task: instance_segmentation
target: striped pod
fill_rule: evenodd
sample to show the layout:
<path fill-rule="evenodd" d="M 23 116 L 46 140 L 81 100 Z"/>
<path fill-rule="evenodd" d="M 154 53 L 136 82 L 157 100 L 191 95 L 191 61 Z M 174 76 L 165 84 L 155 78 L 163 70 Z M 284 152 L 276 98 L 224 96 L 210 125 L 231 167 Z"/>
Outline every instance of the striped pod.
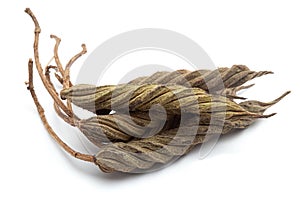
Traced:
<path fill-rule="evenodd" d="M 232 111 L 237 112 L 245 112 L 252 115 L 232 100 L 224 96 L 207 94 L 204 90 L 197 88 L 189 88 L 179 85 L 172 85 L 168 86 L 145 84 L 147 85 L 129 85 L 110 86 L 101 86 L 97 87 L 92 85 L 76 85 L 61 91 L 61 96 L 63 99 L 67 99 L 77 106 L 95 113 L 97 110 L 106 109 L 114 110 L 121 113 L 124 111 L 149 111 L 151 107 L 158 104 L 162 106 L 168 114 L 179 115 L 186 113 L 196 114 L 216 112 Z"/>
<path fill-rule="evenodd" d="M 167 71 L 160 71 L 153 74 L 149 76 L 139 77 L 129 82 L 128 84 L 138 85 L 149 84 L 175 85 L 173 84 L 182 85 L 188 87 L 194 87 L 203 89 L 212 94 L 219 94 L 225 96 L 229 98 L 238 99 L 245 99 L 245 98 L 237 96 L 237 92 L 243 89 L 253 86 L 253 84 L 248 86 L 241 86 L 246 82 L 255 78 L 268 74 L 274 73 L 270 71 L 257 71 L 259 72 L 252 71 L 244 65 L 234 65 L 230 68 L 224 67 L 214 70 L 201 70 L 191 71 L 183 69 L 171 72 Z M 102 110 L 97 110 L 97 114 L 102 115 L 111 113 L 109 109 L 100 109 Z"/>
<path fill-rule="evenodd" d="M 174 84 L 183 85 L 187 87 L 196 87 L 205 90 L 210 93 L 222 94 L 226 95 L 235 96 L 236 88 L 237 87 L 242 85 L 248 81 L 261 76 L 274 73 L 270 71 L 261 71 L 257 72 L 249 70 L 249 68 L 244 65 L 234 65 L 230 68 L 224 67 L 213 70 L 195 70 L 197 71 L 182 70 L 172 71 L 174 72 L 163 71 L 157 72 L 149 76 L 140 77 L 133 80 L 128 83 L 129 84 L 141 85 L 144 84 L 166 84 L 164 85 Z"/>
<path fill-rule="evenodd" d="M 245 128 L 252 124 L 257 118 L 249 115 L 229 111 L 224 114 L 217 113 L 213 114 L 201 115 L 199 119 L 195 119 L 193 115 L 182 118 L 178 115 L 172 116 L 167 116 L 166 119 L 157 114 L 155 118 L 150 118 L 147 114 L 138 112 L 130 113 L 130 116 L 124 114 L 102 115 L 89 118 L 80 121 L 77 126 L 88 139 L 94 144 L 99 147 L 108 142 L 127 142 L 133 139 L 139 139 L 149 137 L 167 130 L 177 128 L 182 125 L 185 126 L 194 126 L 201 125 L 203 126 L 212 124 L 221 126 L 223 124 L 226 130 L 238 129 Z M 290 92 L 287 92 L 278 98 L 270 102 L 266 103 L 258 101 L 245 101 L 240 104 L 246 111 L 263 115 L 266 109 L 278 102 Z M 211 115 L 213 115 L 213 120 L 211 120 Z M 228 132 L 222 132 L 223 135 Z M 271 116 L 270 114 L 265 116 Z"/>
<path fill-rule="evenodd" d="M 116 171 L 129 173 L 150 171 L 156 164 L 166 164 L 177 158 L 186 154 L 196 145 L 208 141 L 210 136 L 220 131 L 224 134 L 229 133 L 234 128 L 244 128 L 253 123 L 255 119 L 251 119 L 243 117 L 238 117 L 235 123 L 226 123 L 222 126 L 215 124 L 193 126 L 191 123 L 184 127 L 176 128 L 164 131 L 151 137 L 138 140 L 134 140 L 126 142 L 121 142 L 111 143 L 103 146 L 95 156 L 95 164 L 103 171 L 109 173 Z M 280 101 L 283 98 L 291 92 L 287 92 L 278 98 L 268 103 L 265 103 L 257 101 L 246 101 L 241 103 L 241 106 L 249 111 L 262 114 L 266 109 Z"/>
<path fill-rule="evenodd" d="M 163 132 L 163 133 L 155 135 L 151 137 L 138 140 L 133 140 L 126 143 L 122 142 L 112 143 L 103 146 L 95 156 L 95 164 L 103 171 L 109 173 L 117 171 L 120 172 L 128 172 L 132 173 L 137 172 L 143 172 L 151 170 L 156 164 L 166 164 L 172 160 L 177 158 L 187 153 L 197 144 L 204 142 L 206 137 L 203 133 L 207 132 L 209 126 L 197 126 L 193 127 L 189 126 L 190 127 L 180 127 L 180 134 L 177 129 L 171 129 Z M 196 129 L 199 134 L 194 133 Z M 213 127 L 218 129 L 221 127 Z"/>

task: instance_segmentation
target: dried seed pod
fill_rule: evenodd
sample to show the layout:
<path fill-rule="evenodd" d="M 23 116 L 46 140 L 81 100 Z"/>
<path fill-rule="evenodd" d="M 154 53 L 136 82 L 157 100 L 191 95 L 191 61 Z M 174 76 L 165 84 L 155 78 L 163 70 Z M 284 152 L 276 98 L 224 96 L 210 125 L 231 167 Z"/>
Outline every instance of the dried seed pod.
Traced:
<path fill-rule="evenodd" d="M 204 90 L 197 88 L 189 88 L 179 85 L 161 86 L 163 85 L 152 85 L 129 85 L 107 86 L 102 86 L 98 87 L 91 85 L 76 85 L 61 91 L 61 97 L 69 100 L 74 104 L 80 107 L 95 113 L 97 111 L 95 110 L 108 109 L 114 110 L 118 112 L 122 112 L 122 110 L 137 111 L 147 111 L 154 105 L 160 104 L 165 109 L 168 114 L 172 114 L 179 115 L 183 113 L 191 113 L 196 114 L 227 111 L 241 112 L 245 112 L 251 115 L 235 102 L 223 96 L 207 94 Z"/>
<path fill-rule="evenodd" d="M 154 73 L 153 75 L 136 78 L 128 83 L 129 84 L 141 85 L 144 84 L 174 84 L 183 85 L 187 87 L 196 87 L 210 92 L 211 93 L 221 94 L 233 96 L 233 97 L 237 95 L 235 93 L 236 89 L 235 88 L 242 85 L 248 81 L 253 79 L 264 75 L 274 73 L 270 71 L 260 71 L 258 72 L 252 71 L 244 65 L 234 65 L 230 68 L 225 67 L 214 70 L 199 70 L 193 71 L 183 70 L 179 70 L 171 72 L 163 71 Z M 223 91 L 226 90 L 226 92 Z"/>
<path fill-rule="evenodd" d="M 214 70 L 201 70 L 191 71 L 183 69 L 174 71 L 173 72 L 163 71 L 157 72 L 149 76 L 140 77 L 133 80 L 128 83 L 129 84 L 137 85 L 150 84 L 159 84 L 170 85 L 174 84 L 181 85 L 188 87 L 195 87 L 203 89 L 212 94 L 219 94 L 235 99 L 246 99 L 235 94 L 240 90 L 248 88 L 254 85 L 246 86 L 240 86 L 248 81 L 253 79 L 264 75 L 274 73 L 270 71 L 260 71 L 258 72 L 252 71 L 244 65 L 233 65 L 230 69 L 225 67 Z M 100 115 L 105 114 L 109 114 L 110 110 L 108 109 L 100 109 L 95 112 Z"/>
<path fill-rule="evenodd" d="M 189 126 L 204 125 L 212 123 L 210 118 L 213 116 L 215 125 L 221 125 L 225 122 L 231 129 L 236 128 L 244 128 L 248 126 L 248 122 L 260 117 L 265 117 L 263 116 L 248 112 L 237 104 L 229 100 L 226 101 L 235 106 L 228 106 L 227 110 L 215 110 L 218 111 L 212 114 L 210 110 L 202 108 L 202 112 L 200 114 L 200 119 L 197 121 L 192 114 L 191 117 L 186 117 L 183 121 L 178 114 L 176 118 L 172 114 L 166 119 L 167 123 L 161 119 L 155 119 L 157 123 L 152 123 L 152 126 L 144 128 L 145 125 L 151 122 L 150 118 L 145 119 L 147 112 L 132 112 L 133 121 L 126 119 L 131 118 L 127 115 L 119 114 L 93 117 L 89 119 L 80 121 L 78 127 L 91 142 L 98 146 L 102 146 L 104 142 L 113 141 L 111 142 L 122 141 L 127 142 L 134 138 L 142 138 L 146 136 L 153 135 L 160 131 L 161 127 L 165 126 L 163 130 L 173 129 L 178 127 L 181 121 L 182 125 Z M 83 92 L 87 95 L 93 95 L 92 90 L 99 89 L 85 84 L 84 87 L 80 87 L 73 92 L 75 99 L 80 98 Z M 216 103 L 218 107 L 216 109 L 220 109 L 220 99 L 224 100 L 226 97 L 220 97 Z M 207 102 L 203 102 L 204 96 L 202 102 L 200 102 L 211 107 L 210 102 L 211 99 L 207 98 Z M 105 91 L 103 96 L 106 96 L 107 92 Z M 122 88 L 122 92 L 127 91 Z M 171 102 L 175 102 L 172 98 Z M 162 116 L 158 114 L 154 116 Z M 110 98 L 105 97 L 106 100 Z M 146 102 L 142 100 L 139 102 Z M 73 89 L 78 86 L 74 86 Z M 156 94 L 154 92 L 150 94 Z M 174 107 L 178 109 L 178 106 Z M 141 123 L 142 127 L 139 127 Z"/>
<path fill-rule="evenodd" d="M 178 115 L 171 115 L 166 118 L 158 114 L 153 115 L 156 116 L 151 118 L 144 112 L 134 112 L 129 115 L 124 114 L 102 115 L 79 121 L 77 126 L 88 139 L 97 146 L 100 147 L 107 142 L 127 142 L 133 139 L 139 139 L 149 137 L 167 130 L 177 128 L 181 125 L 186 126 L 194 126 L 201 125 L 199 126 L 220 125 L 218 126 L 224 125 L 226 131 L 221 133 L 224 134 L 233 129 L 240 129 L 245 128 L 252 124 L 257 118 L 257 117 L 243 113 L 229 111 L 224 114 L 222 113 L 202 113 L 199 120 L 193 115 L 186 116 L 182 118 Z M 262 114 L 264 113 L 266 109 L 278 102 L 290 92 L 287 92 L 278 98 L 268 103 L 256 101 L 246 101 L 239 104 L 246 110 L 253 113 Z M 265 117 L 269 117 L 274 114 L 269 115 L 265 115 Z"/>
<path fill-rule="evenodd" d="M 95 156 L 95 162 L 101 170 L 108 173 L 116 171 L 125 172 L 140 172 L 147 171 L 157 164 L 166 164 L 174 159 L 184 155 L 190 151 L 195 145 L 206 141 L 215 133 L 221 130 L 223 134 L 229 133 L 233 128 L 244 128 L 253 123 L 255 119 L 241 116 L 243 117 L 236 117 L 236 120 L 229 123 L 226 121 L 224 125 L 220 127 L 219 123 L 213 124 L 193 126 L 193 124 L 188 124 L 184 127 L 180 127 L 181 130 L 178 133 L 178 128 L 167 130 L 148 138 L 137 140 L 133 140 L 126 143 L 122 142 L 112 143 L 107 145 L 100 149 L 98 153 Z M 246 101 L 241 103 L 242 106 L 249 111 L 262 114 L 266 109 L 275 104 L 285 97 L 285 96 L 291 92 L 288 91 L 276 99 L 268 103 L 265 103 L 257 101 Z M 193 135 L 196 126 L 199 130 Z"/>
<path fill-rule="evenodd" d="M 95 156 L 95 162 L 101 170 L 108 173 L 116 171 L 123 172 L 143 172 L 151 170 L 156 164 L 166 164 L 175 159 L 189 152 L 197 144 L 205 142 L 209 137 L 208 129 L 213 132 L 216 128 L 219 132 L 220 128 L 224 133 L 229 131 L 224 127 L 212 126 L 214 125 L 206 126 L 184 127 L 180 127 L 180 129 L 173 129 L 165 131 L 163 133 L 152 136 L 153 137 L 130 141 L 126 143 L 122 142 L 112 143 L 103 146 Z M 193 134 L 195 129 L 198 130 L 198 134 Z"/>
<path fill-rule="evenodd" d="M 140 113 L 139 116 L 135 113 L 131 113 L 133 114 L 130 116 L 124 114 L 102 115 L 79 121 L 77 126 L 86 137 L 94 144 L 99 147 L 108 142 L 127 142 L 134 139 L 138 139 L 151 137 L 162 132 L 166 130 L 177 128 L 181 125 L 190 126 L 195 126 L 201 123 L 201 122 L 195 120 L 194 116 L 190 116 L 190 118 L 186 118 L 182 123 L 181 117 L 176 115 L 170 116 L 165 119 L 161 119 L 156 117 L 151 119 L 152 118 L 145 119 L 145 113 Z M 202 121 L 207 121 L 209 117 L 208 117 Z M 202 124 L 209 124 L 209 122 L 205 122 L 207 123 Z M 221 121 L 219 124 L 223 124 Z"/>
<path fill-rule="evenodd" d="M 128 115 L 124 114 L 102 115 L 92 117 L 88 119 L 80 120 L 76 125 L 87 138 L 93 143 L 97 146 L 102 147 L 103 143 L 112 142 L 125 141 L 123 142 L 129 141 L 135 138 L 143 138 L 150 137 L 158 133 L 163 130 L 167 130 L 176 126 L 177 122 L 179 125 L 180 121 L 179 116 L 171 116 L 163 118 L 160 114 L 155 117 L 150 118 L 147 113 L 135 112 Z"/>

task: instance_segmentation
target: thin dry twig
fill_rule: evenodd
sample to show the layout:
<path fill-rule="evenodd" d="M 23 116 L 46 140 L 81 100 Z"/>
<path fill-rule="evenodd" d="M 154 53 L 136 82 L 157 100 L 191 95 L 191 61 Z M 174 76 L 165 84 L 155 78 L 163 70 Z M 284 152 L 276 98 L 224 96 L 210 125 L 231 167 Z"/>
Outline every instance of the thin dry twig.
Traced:
<path fill-rule="evenodd" d="M 82 51 L 77 54 L 71 58 L 67 65 L 66 65 L 63 76 L 63 89 L 68 88 L 72 86 L 70 79 L 70 69 L 73 63 L 79 58 L 87 52 L 86 45 L 84 44 L 82 44 Z M 69 110 L 70 110 L 72 114 L 73 113 L 72 109 L 72 105 L 70 101 L 71 100 L 67 100 L 67 106 Z M 72 117 L 74 116 L 69 116 Z"/>
<path fill-rule="evenodd" d="M 50 35 L 50 39 L 51 38 L 55 39 L 56 43 L 55 42 L 54 53 L 54 57 L 58 70 L 61 74 L 62 76 L 64 75 L 64 71 L 58 55 L 58 48 L 60 44 L 61 40 L 60 38 L 55 35 Z"/>
<path fill-rule="evenodd" d="M 82 46 L 82 51 L 77 54 L 73 57 L 72 57 L 66 66 L 64 72 L 63 80 L 64 80 L 63 88 L 66 89 L 64 88 L 68 88 L 70 87 L 69 82 L 70 84 L 70 69 L 74 62 L 83 55 L 87 52 L 86 45 L 84 44 L 80 45 Z"/>
<path fill-rule="evenodd" d="M 79 159 L 84 161 L 93 162 L 93 164 L 95 160 L 94 156 L 86 154 L 83 154 L 74 150 L 61 140 L 49 124 L 46 118 L 44 109 L 43 108 L 39 102 L 34 89 L 33 80 L 33 62 L 31 58 L 28 63 L 29 82 L 28 80 L 27 84 L 28 86 L 27 88 L 30 92 L 37 109 L 40 117 L 47 131 L 52 138 L 67 152 L 72 156 Z"/>
<path fill-rule="evenodd" d="M 54 103 L 54 109 L 58 116 L 62 119 L 67 123 L 72 126 L 78 126 L 79 120 L 74 119 L 64 114 L 61 110 L 58 105 Z"/>
<path fill-rule="evenodd" d="M 48 81 L 43 72 L 42 66 L 39 59 L 39 52 L 38 48 L 39 44 L 39 35 L 41 31 L 41 29 L 37 20 L 35 16 L 29 8 L 26 8 L 25 11 L 32 19 L 34 23 L 35 27 L 34 35 L 35 33 L 34 42 L 34 52 L 35 64 L 40 77 L 44 85 L 48 92 L 51 96 L 55 102 L 69 117 L 73 116 L 73 114 L 68 108 L 60 99 L 56 93 L 56 92 Z"/>
<path fill-rule="evenodd" d="M 63 79 L 59 74 L 55 73 L 55 76 L 59 82 L 63 85 Z"/>
<path fill-rule="evenodd" d="M 78 121 L 78 117 L 73 117 L 72 118 L 68 116 L 63 113 L 62 112 L 59 106 L 54 102 L 54 109 L 59 117 L 61 118 L 70 125 L 73 126 L 77 125 L 76 124 L 76 121 Z M 58 97 L 58 95 L 59 95 L 54 86 L 54 85 L 51 80 L 50 73 L 50 69 L 54 69 L 57 70 L 57 66 L 48 65 L 45 69 L 45 76 L 52 88 L 56 93 Z M 73 112 L 72 109 L 71 112 Z M 74 114 L 72 115 L 74 116 Z"/>
<path fill-rule="evenodd" d="M 54 69 L 57 70 L 57 67 L 56 66 L 48 65 L 47 67 L 46 65 L 45 72 L 45 76 L 47 80 L 53 89 L 54 88 L 55 88 L 51 80 L 50 73 L 50 69 Z M 58 95 L 57 91 L 54 89 L 54 90 L 56 93 L 56 95 Z"/>

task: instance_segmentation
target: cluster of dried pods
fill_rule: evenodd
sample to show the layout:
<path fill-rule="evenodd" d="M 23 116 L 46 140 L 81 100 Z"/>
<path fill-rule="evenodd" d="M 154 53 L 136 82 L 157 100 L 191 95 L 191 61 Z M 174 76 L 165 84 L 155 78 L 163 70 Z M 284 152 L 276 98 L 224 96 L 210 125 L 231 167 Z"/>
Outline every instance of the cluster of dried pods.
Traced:
<path fill-rule="evenodd" d="M 72 149 L 58 137 L 49 124 L 45 116 L 44 111 L 37 98 L 33 85 L 33 62 L 30 58 L 28 65 L 29 75 L 28 88 L 36 105 L 40 117 L 48 132 L 62 148 L 76 158 L 95 163 L 103 172 L 139 172 L 148 171 L 158 165 L 166 164 L 190 151 L 195 145 L 205 142 L 214 134 L 228 134 L 231 130 L 245 128 L 259 118 L 266 118 L 273 115 L 264 115 L 265 110 L 279 101 L 290 92 L 287 92 L 273 101 L 266 103 L 255 101 L 247 101 L 235 94 L 239 91 L 253 85 L 243 86 L 247 81 L 273 72 L 267 71 L 255 72 L 243 65 L 235 65 L 230 68 L 221 68 L 214 70 L 199 70 L 195 71 L 179 70 L 172 72 L 162 71 L 149 76 L 137 78 L 126 84 L 101 86 L 87 85 L 73 85 L 70 80 L 70 69 L 73 63 L 86 52 L 85 44 L 81 46 L 83 51 L 72 57 L 64 69 L 57 53 L 60 42 L 58 36 L 51 35 L 55 40 L 54 54 L 55 66 L 50 65 L 43 69 L 39 59 L 38 44 L 41 30 L 37 20 L 31 10 L 27 8 L 25 12 L 31 16 L 35 25 L 34 54 L 36 68 L 43 83 L 48 92 L 54 100 L 54 108 L 59 117 L 72 126 L 76 127 L 94 144 L 99 147 L 99 152 L 95 155 L 82 154 Z M 95 113 L 95 116 L 88 119 L 81 119 L 75 115 L 72 109 L 72 104 Z M 58 93 L 51 80 L 50 72 L 51 68 L 56 70 L 55 76 L 64 88 Z M 240 103 L 234 102 L 236 98 L 244 100 Z M 163 109 L 154 106 L 158 104 L 162 105 Z M 110 114 L 113 109 L 114 114 Z"/>

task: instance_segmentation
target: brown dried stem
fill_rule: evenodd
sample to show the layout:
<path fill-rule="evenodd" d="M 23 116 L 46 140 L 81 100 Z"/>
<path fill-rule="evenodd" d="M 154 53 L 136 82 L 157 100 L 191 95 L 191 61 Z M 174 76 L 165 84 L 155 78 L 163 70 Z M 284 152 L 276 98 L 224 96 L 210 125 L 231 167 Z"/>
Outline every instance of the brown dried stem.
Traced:
<path fill-rule="evenodd" d="M 34 50 L 36 66 L 43 83 L 45 87 L 54 100 L 54 106 L 57 108 L 58 105 L 59 109 L 55 109 L 56 111 L 61 109 L 70 118 L 66 121 L 64 117 L 63 119 L 71 125 L 74 126 L 74 120 L 78 120 L 78 117 L 73 113 L 71 104 L 68 100 L 67 102 L 67 106 L 60 100 L 59 95 L 51 81 L 49 74 L 50 72 L 50 68 L 54 68 L 58 69 L 58 70 L 63 78 L 62 78 L 57 74 L 55 74 L 56 77 L 61 84 L 68 85 L 68 86 L 72 85 L 70 81 L 70 79 L 66 80 L 65 79 L 65 75 L 69 73 L 70 67 L 73 62 L 83 54 L 87 51 L 86 50 L 84 46 L 82 51 L 83 52 L 81 52 L 72 58 L 66 67 L 64 71 L 58 55 L 58 49 L 61 39 L 54 35 L 49 36 L 55 39 L 56 43 L 54 49 L 54 56 L 57 66 L 48 66 L 46 67 L 45 76 L 43 76 L 43 73 L 39 59 L 38 47 L 39 35 L 41 31 L 40 27 L 36 18 L 30 9 L 26 9 L 25 12 L 30 15 L 35 25 L 35 31 Z M 61 115 L 57 112 L 58 116 L 63 116 Z"/>
<path fill-rule="evenodd" d="M 35 16 L 29 8 L 26 8 L 25 11 L 32 19 L 34 23 L 35 27 L 35 32 L 34 30 L 35 35 L 34 39 L 34 43 L 33 48 L 34 46 L 34 52 L 35 64 L 40 77 L 43 83 L 49 94 L 50 94 L 54 101 L 68 116 L 73 117 L 73 114 L 68 108 L 60 99 L 56 92 L 51 85 L 45 76 L 44 77 L 42 66 L 39 59 L 39 53 L 38 49 L 39 41 L 39 35 L 41 31 L 41 29 L 37 20 Z"/>
<path fill-rule="evenodd" d="M 58 36 L 52 34 L 50 37 L 51 38 L 55 39 L 56 43 L 55 42 L 54 53 L 54 57 L 57 67 L 58 71 L 60 72 L 61 76 L 56 73 L 55 76 L 62 85 L 64 84 L 64 80 L 65 72 L 66 70 L 69 71 L 70 69 L 70 66 L 68 67 L 68 66 L 65 68 L 69 68 L 69 69 L 66 69 L 64 70 L 58 55 L 58 50 L 61 40 L 61 38 L 57 37 Z M 67 85 L 72 86 L 70 79 L 69 79 L 68 83 L 65 83 Z M 79 57 L 85 53 L 86 51 L 86 50 L 84 47 L 85 51 L 83 54 L 82 52 L 78 54 L 82 54 Z M 71 60 L 74 59 L 73 57 Z M 73 62 L 74 63 L 75 59 Z"/>
<path fill-rule="evenodd" d="M 70 60 L 67 64 L 65 68 L 64 73 L 63 79 L 64 81 L 63 88 L 66 89 L 64 88 L 69 88 L 70 86 L 70 69 L 73 63 L 79 58 L 87 52 L 86 45 L 84 44 L 80 45 L 82 46 L 82 51 L 80 52 L 70 59 Z"/>
<path fill-rule="evenodd" d="M 63 78 L 56 73 L 55 72 L 55 76 L 59 82 L 63 85 Z"/>
<path fill-rule="evenodd" d="M 58 55 L 58 48 L 60 44 L 61 40 L 60 38 L 54 35 L 50 35 L 50 39 L 51 38 L 55 39 L 56 43 L 55 42 L 54 53 L 54 57 L 58 70 L 61 74 L 62 76 L 64 75 L 64 71 Z"/>
<path fill-rule="evenodd" d="M 64 71 L 63 78 L 63 87 L 64 89 L 68 88 L 73 85 L 71 84 L 70 83 L 70 69 L 72 65 L 76 60 L 87 52 L 86 45 L 84 44 L 82 44 L 82 51 L 80 52 L 70 59 L 70 60 L 67 64 Z M 67 99 L 67 106 L 69 110 L 73 113 L 72 108 L 71 101 Z M 72 115 L 71 117 L 73 117 Z"/>
<path fill-rule="evenodd" d="M 57 104 L 54 103 L 54 109 L 58 116 L 62 119 L 67 123 L 72 126 L 77 126 L 77 125 L 79 121 L 80 120 L 78 120 L 71 118 L 63 113 Z"/>
<path fill-rule="evenodd" d="M 62 112 L 59 106 L 54 102 L 54 108 L 58 116 L 61 118 L 70 125 L 73 126 L 75 126 L 77 121 L 79 120 L 79 118 L 73 114 L 73 116 L 72 118 L 68 116 L 63 113 Z M 58 67 L 49 65 L 45 69 L 45 76 L 52 88 L 56 93 L 58 97 L 58 95 L 59 95 L 54 86 L 51 80 L 50 73 L 50 69 L 54 69 L 57 70 L 57 68 Z M 71 109 L 72 113 L 74 112 Z"/>
<path fill-rule="evenodd" d="M 74 150 L 61 140 L 49 124 L 46 118 L 44 109 L 43 108 L 39 102 L 34 89 L 33 80 L 33 62 L 31 58 L 28 63 L 28 67 L 29 77 L 28 86 L 27 88 L 30 92 L 37 109 L 40 117 L 46 129 L 49 134 L 56 142 L 58 144 L 67 152 L 72 156 L 76 158 L 81 160 L 90 162 L 94 162 L 95 159 L 94 156 L 86 154 L 83 154 Z"/>
<path fill-rule="evenodd" d="M 46 65 L 45 72 L 45 76 L 47 80 L 53 89 L 54 88 L 55 88 L 51 80 L 50 75 L 50 69 L 54 69 L 57 70 L 57 67 L 56 66 L 48 65 L 47 67 Z M 54 90 L 56 93 L 56 95 L 58 95 L 57 91 L 54 89 Z"/>

